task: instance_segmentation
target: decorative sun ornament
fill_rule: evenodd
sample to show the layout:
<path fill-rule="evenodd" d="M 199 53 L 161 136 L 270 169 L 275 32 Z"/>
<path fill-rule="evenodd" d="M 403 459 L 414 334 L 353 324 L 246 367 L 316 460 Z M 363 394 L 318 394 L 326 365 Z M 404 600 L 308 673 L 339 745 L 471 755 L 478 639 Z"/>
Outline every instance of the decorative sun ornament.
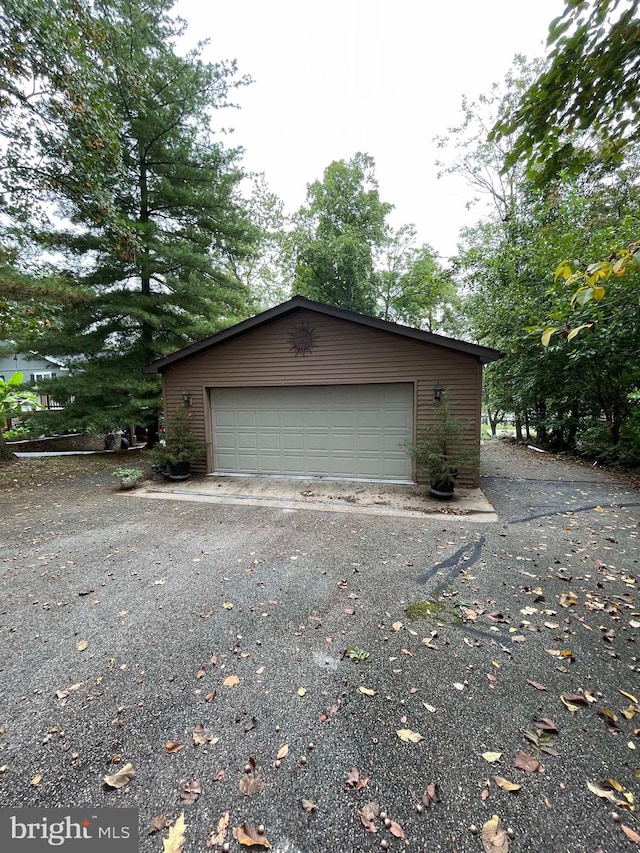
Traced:
<path fill-rule="evenodd" d="M 290 344 L 290 348 L 295 354 L 304 356 L 311 351 L 315 343 L 314 336 L 316 331 L 306 323 L 294 327 L 289 334 Z"/>

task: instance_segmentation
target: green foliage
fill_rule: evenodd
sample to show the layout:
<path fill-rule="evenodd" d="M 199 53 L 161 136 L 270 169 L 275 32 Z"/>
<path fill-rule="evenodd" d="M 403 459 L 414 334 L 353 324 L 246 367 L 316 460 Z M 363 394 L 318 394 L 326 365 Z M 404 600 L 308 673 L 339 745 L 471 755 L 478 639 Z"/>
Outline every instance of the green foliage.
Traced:
<path fill-rule="evenodd" d="M 387 226 L 384 238 L 377 255 L 375 280 L 377 284 L 376 301 L 376 313 L 383 319 L 434 332 L 443 331 L 454 334 L 459 332 L 458 316 L 460 304 L 455 283 L 448 272 L 444 271 L 437 260 L 434 250 L 428 244 L 416 246 L 416 233 L 414 225 L 406 225 L 394 230 Z"/>
<path fill-rule="evenodd" d="M 166 419 L 164 444 L 159 444 L 154 447 L 152 453 L 152 459 L 154 464 L 162 468 L 171 463 L 183 462 L 194 463 L 205 456 L 207 447 L 206 443 L 195 436 L 187 408 L 179 407 Z"/>
<path fill-rule="evenodd" d="M 144 472 L 141 468 L 133 467 L 126 468 L 126 467 L 116 469 L 112 472 L 112 476 L 122 479 L 122 478 L 138 480 L 144 478 Z"/>
<path fill-rule="evenodd" d="M 638 73 L 638 56 L 640 52 L 640 23 L 637 0 L 566 0 L 564 12 L 550 24 L 548 42 L 551 48 L 547 67 L 523 94 L 517 109 L 503 115 L 493 128 L 493 138 L 497 140 L 513 135 L 514 143 L 506 162 L 507 168 L 520 160 L 526 161 L 531 175 L 536 177 L 538 186 L 543 186 L 569 168 L 575 175 L 594 165 L 593 155 L 608 168 L 618 166 L 625 150 L 640 140 L 640 77 Z"/>
<path fill-rule="evenodd" d="M 430 421 L 423 426 L 415 443 L 408 444 L 408 449 L 415 462 L 418 475 L 427 478 L 432 485 L 436 483 L 451 487 L 455 485 L 457 475 L 463 468 L 476 460 L 478 453 L 472 448 L 468 432 L 469 425 L 455 415 L 452 403 L 445 394 L 442 400 L 434 403 L 434 413 Z"/>
<path fill-rule="evenodd" d="M 355 647 L 349 647 L 346 651 L 349 658 L 356 663 L 361 662 L 369 658 L 370 654 L 365 650 Z"/>
<path fill-rule="evenodd" d="M 83 428 L 90 422 L 109 430 L 125 422 L 152 424 L 160 412 L 159 378 L 144 373 L 144 366 L 156 358 L 245 317 L 249 303 L 247 287 L 236 279 L 228 261 L 244 256 L 255 236 L 237 192 L 243 176 L 237 150 L 225 148 L 215 134 L 211 120 L 216 110 L 229 105 L 232 88 L 247 82 L 236 77 L 235 63 L 205 64 L 196 51 L 180 57 L 173 44 L 184 27 L 170 16 L 172 0 L 149 0 L 143 5 L 117 0 L 70 7 L 84 22 L 66 29 L 44 27 L 47 15 L 23 18 L 21 3 L 10 4 L 17 25 L 11 31 L 19 46 L 20 32 L 27 32 L 27 42 L 48 36 L 55 41 L 54 57 L 69 52 L 75 88 L 61 92 L 56 69 L 43 64 L 42 120 L 29 140 L 28 153 L 17 145 L 8 168 L 0 179 L 17 227 L 20 199 L 46 198 L 45 214 L 55 202 L 61 216 L 50 221 L 34 203 L 24 231 L 31 249 L 55 258 L 55 273 L 83 298 L 66 305 L 50 328 L 44 328 L 32 348 L 43 354 L 67 357 L 72 367 L 69 375 L 41 385 L 66 407 L 55 419 L 61 428 Z M 20 122 L 20 66 L 4 127 L 12 132 L 11 121 Z M 90 74 L 76 54 L 75 39 L 93 61 Z M 26 254 L 19 251 L 13 268 L 25 263 Z M 47 58 L 45 47 L 27 66 Z M 63 16 L 68 6 L 56 0 Z"/>
<path fill-rule="evenodd" d="M 9 380 L 0 379 L 0 460 L 6 460 L 14 458 L 14 454 L 6 447 L 4 429 L 8 420 L 11 416 L 20 414 L 22 406 L 36 409 L 40 407 L 38 399 L 34 393 L 23 387 L 23 374 L 17 371 Z"/>
<path fill-rule="evenodd" d="M 386 217 L 392 207 L 380 200 L 375 175 L 375 162 L 369 155 L 357 153 L 350 161 L 335 161 L 325 169 L 322 181 L 316 181 L 307 187 L 307 205 L 298 212 L 292 240 L 296 262 L 294 288 L 298 293 L 323 302 L 367 314 L 376 314 L 374 264 L 374 252 L 384 239 Z"/>

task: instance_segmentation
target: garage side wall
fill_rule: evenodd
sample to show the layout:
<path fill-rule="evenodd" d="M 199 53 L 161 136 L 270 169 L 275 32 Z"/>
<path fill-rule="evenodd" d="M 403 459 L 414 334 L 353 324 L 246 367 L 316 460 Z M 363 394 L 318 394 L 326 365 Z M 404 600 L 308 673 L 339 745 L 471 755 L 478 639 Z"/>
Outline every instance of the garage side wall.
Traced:
<path fill-rule="evenodd" d="M 439 382 L 453 402 L 456 415 L 469 424 L 467 436 L 470 447 L 479 447 L 482 366 L 476 357 L 367 327 L 307 310 L 299 310 L 167 367 L 163 376 L 163 389 L 166 415 L 183 404 L 182 391 L 190 392 L 192 403 L 189 413 L 195 432 L 209 443 L 207 461 L 193 467 L 200 473 L 212 472 L 213 456 L 209 391 L 215 387 L 237 387 L 412 382 L 415 388 L 415 435 L 434 415 L 437 405 L 433 398 L 433 388 Z M 459 483 L 464 486 L 478 486 L 478 463 L 460 475 Z M 306 353 L 296 351 L 294 341 L 301 338 L 311 342 Z M 295 336 L 302 328 L 306 334 Z"/>

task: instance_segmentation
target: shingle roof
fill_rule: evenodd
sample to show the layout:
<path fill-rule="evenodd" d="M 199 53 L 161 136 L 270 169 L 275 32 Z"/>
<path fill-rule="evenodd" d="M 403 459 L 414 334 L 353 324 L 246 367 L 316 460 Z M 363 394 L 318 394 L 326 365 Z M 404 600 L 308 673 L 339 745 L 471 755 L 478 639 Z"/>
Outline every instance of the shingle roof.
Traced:
<path fill-rule="evenodd" d="M 166 368 L 184 359 L 195 355 L 282 317 L 296 310 L 305 309 L 374 329 L 460 352 L 466 353 L 477 358 L 483 364 L 498 360 L 505 355 L 501 351 L 398 324 L 345 309 L 314 301 L 302 296 L 296 295 L 289 300 L 213 335 L 189 345 L 149 364 L 145 369 L 147 373 L 161 373 Z"/>

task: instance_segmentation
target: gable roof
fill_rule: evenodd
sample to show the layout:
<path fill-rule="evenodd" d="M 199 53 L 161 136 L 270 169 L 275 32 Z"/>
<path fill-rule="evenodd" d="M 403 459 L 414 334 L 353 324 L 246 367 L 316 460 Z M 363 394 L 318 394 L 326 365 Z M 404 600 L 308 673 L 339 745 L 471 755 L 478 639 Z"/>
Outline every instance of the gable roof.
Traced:
<path fill-rule="evenodd" d="M 297 294 L 289 300 L 213 335 L 185 347 L 155 361 L 145 367 L 146 373 L 161 373 L 169 366 L 250 331 L 255 330 L 272 321 L 283 317 L 296 310 L 305 309 L 370 328 L 475 356 L 483 364 L 498 360 L 505 355 L 501 351 L 390 322 L 349 310 L 314 301 Z"/>

